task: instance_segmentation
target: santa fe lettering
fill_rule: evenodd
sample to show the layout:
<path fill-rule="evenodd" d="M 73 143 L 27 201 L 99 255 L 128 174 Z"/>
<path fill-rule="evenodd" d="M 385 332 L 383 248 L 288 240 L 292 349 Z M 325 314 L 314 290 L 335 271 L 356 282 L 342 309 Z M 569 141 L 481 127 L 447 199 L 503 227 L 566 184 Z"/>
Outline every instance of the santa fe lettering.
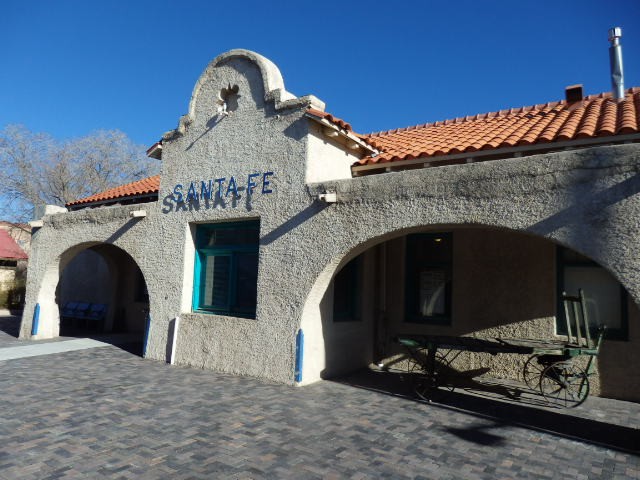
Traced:
<path fill-rule="evenodd" d="M 191 181 L 186 189 L 186 195 L 183 193 L 185 188 L 184 184 L 176 184 L 173 190 L 173 200 L 177 203 L 189 203 L 194 201 L 207 200 L 214 200 L 216 197 L 221 199 L 226 198 L 231 194 L 233 198 L 237 199 L 241 198 L 240 191 L 245 190 L 248 196 L 254 195 L 258 193 L 263 194 L 269 194 L 274 192 L 271 188 L 274 171 L 249 173 L 245 184 L 241 183 L 240 177 L 231 176 L 228 180 L 224 177 L 206 180 L 196 181 Z M 260 183 L 262 184 L 262 188 L 258 189 Z"/>

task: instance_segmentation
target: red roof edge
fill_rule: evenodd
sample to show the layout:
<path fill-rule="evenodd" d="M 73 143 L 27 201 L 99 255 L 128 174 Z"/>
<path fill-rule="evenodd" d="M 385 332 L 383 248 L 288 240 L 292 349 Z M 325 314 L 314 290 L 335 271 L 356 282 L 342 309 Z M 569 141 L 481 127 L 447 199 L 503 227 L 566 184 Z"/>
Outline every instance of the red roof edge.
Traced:
<path fill-rule="evenodd" d="M 321 119 L 324 119 L 345 130 L 352 132 L 353 130 L 350 124 L 342 119 L 338 118 L 327 112 L 325 112 L 312 108 L 307 108 L 307 114 L 308 114 Z"/>
<path fill-rule="evenodd" d="M 95 194 L 66 204 L 67 207 L 75 205 L 92 203 L 138 196 L 142 195 L 159 193 L 160 175 L 156 175 L 147 178 L 109 189 Z"/>
<path fill-rule="evenodd" d="M 20 260 L 24 260 L 28 259 L 28 255 L 26 253 L 9 234 L 6 230 L 0 229 L 0 258 L 5 259 Z"/>

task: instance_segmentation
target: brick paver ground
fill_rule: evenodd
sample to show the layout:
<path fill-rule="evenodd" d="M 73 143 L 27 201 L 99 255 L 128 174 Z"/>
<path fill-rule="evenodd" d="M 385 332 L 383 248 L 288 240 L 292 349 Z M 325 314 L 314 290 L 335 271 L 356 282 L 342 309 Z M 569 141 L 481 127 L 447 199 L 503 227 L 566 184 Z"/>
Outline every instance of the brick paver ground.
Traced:
<path fill-rule="evenodd" d="M 514 405 L 469 396 L 441 405 L 423 403 L 384 389 L 372 391 L 365 377 L 353 376 L 341 382 L 323 382 L 301 389 L 206 371 L 177 367 L 144 359 L 111 346 L 0 362 L 0 479 L 51 479 L 84 478 L 141 479 L 291 478 L 312 479 L 416 478 L 427 479 L 563 478 L 580 479 L 613 478 L 640 479 L 640 457 L 626 447 L 640 444 L 638 405 L 592 398 L 570 415 L 524 405 Z M 614 439 L 609 446 L 598 444 L 609 437 Z"/>

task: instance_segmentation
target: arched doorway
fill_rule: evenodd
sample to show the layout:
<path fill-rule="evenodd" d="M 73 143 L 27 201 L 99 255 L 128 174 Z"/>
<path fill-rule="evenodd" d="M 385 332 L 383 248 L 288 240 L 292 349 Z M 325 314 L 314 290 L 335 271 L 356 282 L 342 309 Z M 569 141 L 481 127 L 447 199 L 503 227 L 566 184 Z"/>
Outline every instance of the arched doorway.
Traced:
<path fill-rule="evenodd" d="M 149 304 L 149 297 L 144 276 L 134 259 L 124 250 L 109 244 L 95 244 L 80 250 L 67 251 L 62 258 L 58 284 L 56 290 L 56 300 L 60 314 L 60 336 L 77 336 L 97 338 L 117 345 L 139 355 L 143 354 L 144 343 L 148 320 Z"/>
<path fill-rule="evenodd" d="M 636 305 L 620 284 L 610 273 L 587 257 L 542 238 L 509 230 L 485 227 L 440 226 L 407 230 L 356 247 L 343 258 L 326 267 L 318 279 L 306 303 L 301 323 L 304 336 L 304 351 L 302 383 L 338 376 L 375 363 L 387 366 L 401 361 L 402 349 L 394 340 L 398 335 L 407 334 L 554 339 L 563 335 L 558 298 L 563 290 L 570 292 L 579 287 L 587 291 L 592 322 L 607 324 L 609 333 L 597 362 L 600 373 L 592 390 L 604 396 L 637 400 L 640 396 L 640 378 L 631 378 L 624 373 L 624 366 L 640 362 L 637 345 L 640 341 L 640 314 Z M 458 358 L 458 367 L 468 370 L 489 370 L 499 378 L 519 380 L 526 357 L 465 353 Z"/>

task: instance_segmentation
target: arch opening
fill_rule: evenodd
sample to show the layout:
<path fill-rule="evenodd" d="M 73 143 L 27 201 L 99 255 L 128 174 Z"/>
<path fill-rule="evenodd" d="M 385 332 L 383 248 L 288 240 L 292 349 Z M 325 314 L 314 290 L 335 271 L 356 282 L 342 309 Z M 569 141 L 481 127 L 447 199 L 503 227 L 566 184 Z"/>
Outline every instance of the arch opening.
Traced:
<path fill-rule="evenodd" d="M 463 336 L 490 338 L 566 339 L 561 298 L 562 290 L 574 295 L 579 287 L 585 291 L 592 324 L 607 324 L 608 334 L 597 359 L 597 373 L 592 383 L 592 393 L 613 398 L 640 400 L 640 376 L 632 378 L 625 374 L 626 365 L 640 362 L 637 345 L 640 341 L 640 314 L 637 305 L 619 282 L 603 267 L 580 253 L 544 238 L 510 230 L 479 226 L 469 227 L 431 226 L 395 232 L 359 245 L 327 266 L 317 279 L 304 307 L 301 324 L 305 339 L 301 384 L 343 375 L 361 369 L 381 364 L 386 371 L 406 371 L 406 355 L 394 339 L 399 335 L 409 334 Z M 527 356 L 511 354 L 491 355 L 465 352 L 456 359 L 455 369 L 465 372 L 487 372 L 491 377 L 520 382 Z"/>
<path fill-rule="evenodd" d="M 144 275 L 134 259 L 124 250 L 109 244 L 88 244 L 70 249 L 61 256 L 58 269 L 52 269 L 51 276 L 57 276 L 55 289 L 55 307 L 59 318 L 53 328 L 60 336 L 77 337 L 88 337 L 111 343 L 138 355 L 143 355 L 145 335 L 148 326 L 149 296 Z"/>

